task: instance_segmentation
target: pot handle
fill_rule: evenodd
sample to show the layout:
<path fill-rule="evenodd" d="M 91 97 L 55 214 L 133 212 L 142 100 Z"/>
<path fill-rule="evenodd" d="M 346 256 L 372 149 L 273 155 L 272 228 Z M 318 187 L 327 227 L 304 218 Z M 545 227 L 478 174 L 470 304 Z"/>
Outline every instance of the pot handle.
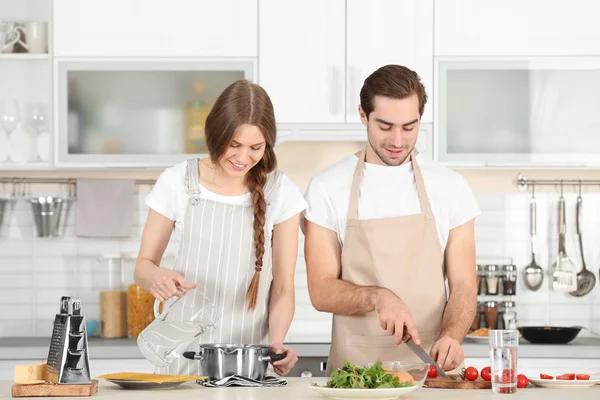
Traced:
<path fill-rule="evenodd" d="M 265 361 L 270 362 L 274 362 L 282 360 L 286 357 L 286 353 L 281 353 L 283 354 L 273 354 L 265 356 L 259 358 L 259 361 L 263 362 Z"/>
<path fill-rule="evenodd" d="M 187 351 L 182 353 L 183 357 L 192 360 L 203 360 L 203 359 L 202 355 L 198 354 L 195 353 L 197 352 L 191 351 Z"/>

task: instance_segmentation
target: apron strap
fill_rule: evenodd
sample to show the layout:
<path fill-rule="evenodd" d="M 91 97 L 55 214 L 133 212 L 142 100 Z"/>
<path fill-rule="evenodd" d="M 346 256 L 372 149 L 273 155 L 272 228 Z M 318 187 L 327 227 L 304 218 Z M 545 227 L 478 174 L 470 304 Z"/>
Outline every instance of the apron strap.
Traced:
<path fill-rule="evenodd" d="M 352 221 L 357 220 L 358 203 L 360 191 L 360 187 L 362 180 L 365 161 L 366 147 L 358 155 L 358 161 L 354 172 L 350 194 L 347 221 L 347 226 Z M 428 218 L 433 218 L 433 216 L 430 205 L 420 167 L 419 166 L 416 160 L 417 152 L 413 149 L 409 156 L 411 161 L 420 204 L 421 212 Z"/>
<path fill-rule="evenodd" d="M 185 182 L 188 194 L 190 198 L 191 203 L 193 206 L 197 205 L 200 199 L 199 173 L 198 164 L 198 159 L 189 159 L 187 161 Z"/>

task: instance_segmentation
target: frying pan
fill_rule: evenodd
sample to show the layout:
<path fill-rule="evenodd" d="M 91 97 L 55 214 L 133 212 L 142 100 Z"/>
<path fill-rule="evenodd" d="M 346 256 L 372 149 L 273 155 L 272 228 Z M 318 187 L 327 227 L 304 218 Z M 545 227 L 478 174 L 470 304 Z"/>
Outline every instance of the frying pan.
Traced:
<path fill-rule="evenodd" d="M 580 327 L 559 327 L 537 326 L 530 326 L 526 327 L 521 327 L 517 328 L 521 333 L 524 339 L 531 343 L 548 344 L 565 344 L 571 342 L 578 335 L 582 328 Z"/>

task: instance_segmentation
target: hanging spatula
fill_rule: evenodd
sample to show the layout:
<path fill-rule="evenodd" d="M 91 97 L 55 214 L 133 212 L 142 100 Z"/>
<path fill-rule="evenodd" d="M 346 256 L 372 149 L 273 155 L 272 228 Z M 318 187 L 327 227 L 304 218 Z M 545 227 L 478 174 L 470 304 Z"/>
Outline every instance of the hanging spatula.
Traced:
<path fill-rule="evenodd" d="M 567 255 L 565 248 L 566 222 L 565 200 L 563 194 L 563 188 L 561 184 L 561 193 L 559 201 L 559 219 L 558 223 L 559 227 L 559 241 L 558 256 L 556 261 L 553 266 L 553 277 L 552 286 L 555 292 L 571 292 L 577 289 L 577 268 Z"/>

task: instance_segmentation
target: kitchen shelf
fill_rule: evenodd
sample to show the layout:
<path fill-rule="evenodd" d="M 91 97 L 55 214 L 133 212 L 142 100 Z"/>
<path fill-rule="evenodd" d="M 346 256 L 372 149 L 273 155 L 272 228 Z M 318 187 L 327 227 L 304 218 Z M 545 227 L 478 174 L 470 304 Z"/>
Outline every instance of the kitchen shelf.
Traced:
<path fill-rule="evenodd" d="M 46 54 L 39 54 L 19 53 L 11 53 L 7 54 L 0 54 L 0 61 L 5 60 L 48 60 L 50 55 Z"/>

